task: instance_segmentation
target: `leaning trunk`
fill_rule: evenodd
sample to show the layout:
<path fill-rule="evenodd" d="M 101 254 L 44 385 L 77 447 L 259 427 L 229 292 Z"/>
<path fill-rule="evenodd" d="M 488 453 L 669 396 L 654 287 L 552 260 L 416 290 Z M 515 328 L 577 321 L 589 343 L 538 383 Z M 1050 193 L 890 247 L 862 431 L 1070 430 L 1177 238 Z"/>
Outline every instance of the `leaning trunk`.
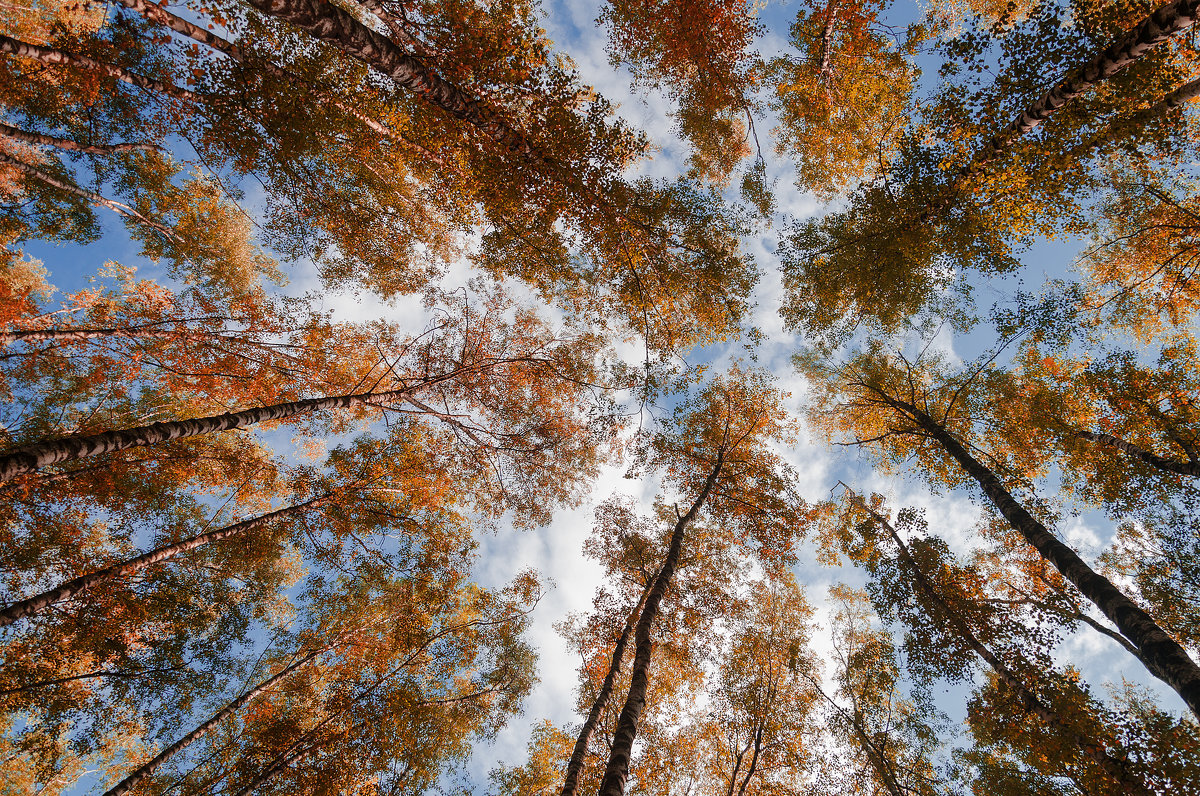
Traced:
<path fill-rule="evenodd" d="M 35 146 L 51 146 L 61 150 L 91 154 L 108 155 L 136 151 L 157 150 L 161 148 L 157 144 L 124 142 L 112 144 L 96 145 L 85 145 L 66 138 L 28 131 L 0 122 L 0 135 Z"/>
<path fill-rule="evenodd" d="M 20 619 L 43 612 L 55 604 L 114 579 L 130 575 L 153 565 L 204 545 L 248 532 L 277 520 L 288 518 L 320 504 L 332 498 L 331 492 L 307 501 L 246 520 L 175 543 L 163 546 L 123 562 L 83 575 L 36 595 L 12 604 L 0 611 L 0 627 L 6 626 Z"/>
<path fill-rule="evenodd" d="M 961 615 L 944 600 L 911 554 L 907 546 L 886 517 L 872 509 L 857 495 L 851 492 L 854 502 L 871 515 L 885 530 L 900 552 L 900 558 L 911 573 L 917 586 L 938 609 L 957 634 L 995 672 L 999 679 L 1017 695 L 1026 710 L 1050 726 L 1065 732 L 1079 749 L 1122 787 L 1121 792 L 1135 796 L 1150 796 L 1150 791 L 1129 772 L 1126 761 L 1111 756 L 1101 744 L 1097 743 L 1070 726 L 1057 711 L 1048 706 L 997 656 L 977 638 Z"/>
<path fill-rule="evenodd" d="M 714 469 L 708 476 L 700 493 L 686 514 L 678 519 L 671 537 L 669 548 L 662 567 L 653 581 L 635 631 L 636 645 L 629 692 L 619 718 L 609 759 L 599 792 L 600 796 L 622 796 L 628 776 L 630 759 L 638 722 L 645 705 L 653 648 L 650 634 L 658 609 L 678 562 L 686 529 L 695 518 L 717 482 L 723 465 L 724 455 L 723 450 L 718 456 Z"/>
<path fill-rule="evenodd" d="M 1106 578 L 1096 572 L 1023 508 L 1004 487 L 996 475 L 973 457 L 945 428 L 915 406 L 877 392 L 885 402 L 911 417 L 929 437 L 939 443 L 982 488 L 985 493 L 1011 525 L 1048 561 L 1088 599 L 1096 605 L 1138 649 L 1142 660 L 1149 671 L 1177 691 L 1194 714 L 1200 717 L 1200 669 L 1183 648 L 1173 639 L 1146 613 Z"/>
<path fill-rule="evenodd" d="M 21 446 L 0 456 L 0 481 L 6 481 L 25 473 L 33 472 L 52 464 L 105 454 L 136 447 L 147 446 L 171 440 L 236 429 L 271 421 L 287 419 L 319 411 L 369 405 L 376 403 L 401 400 L 411 397 L 412 387 L 385 392 L 330 396 L 287 402 L 213 416 L 176 421 L 159 422 L 145 426 L 86 435 L 73 435 L 60 440 Z"/>
<path fill-rule="evenodd" d="M 30 177 L 42 183 L 85 200 L 95 205 L 107 208 L 126 218 L 144 226 L 171 241 L 178 242 L 182 239 L 168 227 L 145 216 L 129 206 L 103 196 L 96 192 L 71 184 L 19 159 L 0 153 L 0 163 L 13 167 Z"/>
<path fill-rule="evenodd" d="M 52 48 L 21 41 L 0 33 L 0 52 L 35 60 L 48 65 L 73 67 L 85 72 L 104 75 L 143 89 L 185 101 L 201 101 L 201 97 L 193 92 L 175 85 L 161 82 L 127 70 L 123 68 L 87 57 Z"/>
<path fill-rule="evenodd" d="M 307 655 L 251 689 L 242 694 L 204 722 L 166 748 L 154 758 L 129 775 L 112 788 L 105 792 L 104 796 L 121 796 L 130 791 L 178 753 L 196 741 L 202 738 L 216 726 L 259 695 L 297 670 L 321 654 L 322 650 Z"/>
<path fill-rule="evenodd" d="M 263 13 L 293 24 L 319 40 L 328 42 L 348 55 L 390 78 L 399 86 L 415 94 L 426 102 L 477 128 L 494 141 L 510 151 L 528 158 L 536 158 L 536 154 L 525 136 L 484 106 L 478 98 L 443 78 L 419 59 L 406 52 L 385 36 L 371 29 L 340 8 L 323 0 L 247 0 L 251 5 Z"/>
<path fill-rule="evenodd" d="M 561 796 L 576 796 L 579 776 L 581 772 L 588 744 L 614 688 L 615 679 L 620 670 L 627 644 L 634 627 L 641 614 L 649 592 L 649 586 L 647 586 L 625 624 L 613 650 L 610 666 L 599 692 L 593 703 L 586 720 L 578 736 L 568 765 Z"/>
<path fill-rule="evenodd" d="M 1164 471 L 1195 477 L 1200 477 L 1200 462 L 1190 461 L 1184 462 L 1160 456 L 1131 443 L 1109 434 L 1085 431 L 1078 431 L 1078 436 L 1082 438 L 1097 442 L 1122 451 L 1134 458 L 1144 462 Z"/>

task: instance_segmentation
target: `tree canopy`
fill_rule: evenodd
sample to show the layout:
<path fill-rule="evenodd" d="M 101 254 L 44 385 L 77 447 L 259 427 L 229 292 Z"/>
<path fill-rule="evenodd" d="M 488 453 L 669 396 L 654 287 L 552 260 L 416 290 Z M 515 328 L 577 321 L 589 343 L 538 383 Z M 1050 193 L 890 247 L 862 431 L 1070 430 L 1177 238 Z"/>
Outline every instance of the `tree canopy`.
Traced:
<path fill-rule="evenodd" d="M 117 0 L 113 3 L 13 0 L 0 6 L 0 794 L 438 794 L 712 796 L 1188 793 L 1200 790 L 1200 377 L 1196 97 L 1200 95 L 1196 0 L 941 0 L 919 5 L 880 0 L 612 0 L 594 8 L 519 0 Z"/>

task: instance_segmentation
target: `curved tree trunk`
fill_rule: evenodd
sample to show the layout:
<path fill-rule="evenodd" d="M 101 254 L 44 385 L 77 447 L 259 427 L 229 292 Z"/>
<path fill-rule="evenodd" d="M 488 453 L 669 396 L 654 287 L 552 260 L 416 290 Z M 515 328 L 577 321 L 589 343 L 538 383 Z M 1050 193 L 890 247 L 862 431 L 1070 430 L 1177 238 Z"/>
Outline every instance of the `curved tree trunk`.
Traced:
<path fill-rule="evenodd" d="M 241 428 L 269 421 L 287 419 L 318 411 L 407 399 L 415 388 L 407 388 L 398 390 L 323 397 L 282 403 L 218 415 L 185 420 L 160 422 L 144 426 L 98 433 L 74 435 L 58 440 L 21 446 L 0 454 L 0 482 L 10 480 L 19 475 L 35 471 L 49 465 L 182 438 Z"/>
<path fill-rule="evenodd" d="M 1149 464 L 1163 471 L 1195 477 L 1200 477 L 1200 462 L 1190 461 L 1180 461 L 1166 458 L 1109 434 L 1086 431 L 1077 431 L 1077 435 L 1082 438 L 1097 442 L 1122 451 L 1134 458 Z"/>
<path fill-rule="evenodd" d="M 205 735 L 221 722 L 233 714 L 253 699 L 321 654 L 325 650 L 320 650 L 307 655 L 240 695 L 211 717 L 177 740 L 148 762 L 130 774 L 106 792 L 103 796 L 122 796 L 130 791 L 178 753 Z"/>
<path fill-rule="evenodd" d="M 578 789 L 578 780 L 582 769 L 587 746 L 613 690 L 616 677 L 619 673 L 628 641 L 635 625 L 641 614 L 653 581 L 644 590 L 633 610 L 630 614 L 620 634 L 612 653 L 610 666 L 597 696 L 579 733 L 568 764 L 563 786 L 560 796 L 576 796 Z"/>
<path fill-rule="evenodd" d="M 950 624 L 962 640 L 992 668 L 1002 682 L 1016 693 L 1026 710 L 1048 724 L 1065 732 L 1080 750 L 1117 783 L 1122 787 L 1121 792 L 1135 796 L 1151 796 L 1151 790 L 1129 772 L 1126 761 L 1111 756 L 1104 747 L 1072 728 L 1057 711 L 1048 706 L 997 656 L 977 638 L 961 615 L 950 607 L 924 573 L 895 529 L 885 516 L 869 507 L 864 500 L 847 487 L 853 501 L 875 519 L 885 530 L 898 549 L 902 560 L 911 573 L 917 586 L 940 610 L 944 619 Z"/>
<path fill-rule="evenodd" d="M 135 573 L 155 564 L 212 542 L 218 541 L 253 530 L 273 521 L 286 518 L 324 503 L 333 497 L 333 493 L 328 493 L 303 502 L 211 531 L 171 544 L 165 545 L 130 559 L 73 579 L 41 593 L 14 603 L 0 611 L 0 627 L 6 626 L 22 618 L 41 613 L 53 605 L 106 582 Z"/>
<path fill-rule="evenodd" d="M 1200 717 L 1200 669 L 1184 649 L 1159 626 L 1150 616 L 1106 578 L 1096 572 L 1072 550 L 1029 514 L 1004 487 L 996 475 L 972 456 L 942 425 L 911 404 L 894 398 L 876 388 L 875 393 L 884 402 L 912 418 L 927 436 L 938 443 L 977 482 L 1013 528 L 1086 597 L 1097 606 L 1138 649 L 1148 670 L 1178 692 L 1193 713 Z"/>
<path fill-rule="evenodd" d="M 510 151 L 531 159 L 538 159 L 537 154 L 525 136 L 489 109 L 476 97 L 445 79 L 383 35 L 371 29 L 340 8 L 323 0 L 247 0 L 249 4 L 263 13 L 293 24 L 319 40 L 328 42 L 356 60 L 389 77 L 399 86 L 412 92 L 428 103 L 475 127 L 487 136 Z"/>
<path fill-rule="evenodd" d="M 714 468 L 708 476 L 700 493 L 686 514 L 679 518 L 675 526 L 663 565 L 653 581 L 635 631 L 636 645 L 629 692 L 618 721 L 609 760 L 599 791 L 600 796 L 622 796 L 628 776 L 630 758 L 640 716 L 645 706 L 652 656 L 651 630 L 660 605 L 678 562 L 686 529 L 695 518 L 717 482 L 724 462 L 725 450 L 718 454 Z"/>

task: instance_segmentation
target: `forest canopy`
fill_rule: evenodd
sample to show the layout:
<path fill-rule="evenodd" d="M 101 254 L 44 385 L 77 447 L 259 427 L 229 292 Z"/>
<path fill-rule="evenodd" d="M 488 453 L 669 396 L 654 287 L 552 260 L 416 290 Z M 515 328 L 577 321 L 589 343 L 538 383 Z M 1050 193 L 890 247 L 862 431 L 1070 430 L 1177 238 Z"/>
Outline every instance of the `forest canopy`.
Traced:
<path fill-rule="evenodd" d="M 505 796 L 855 796 L 1187 794 L 1200 786 L 1200 246 L 1198 0 L 933 0 L 919 5 L 877 0 L 612 0 L 596 5 L 518 0 L 5 0 L 0 18 L 0 794 L 501 794 Z"/>

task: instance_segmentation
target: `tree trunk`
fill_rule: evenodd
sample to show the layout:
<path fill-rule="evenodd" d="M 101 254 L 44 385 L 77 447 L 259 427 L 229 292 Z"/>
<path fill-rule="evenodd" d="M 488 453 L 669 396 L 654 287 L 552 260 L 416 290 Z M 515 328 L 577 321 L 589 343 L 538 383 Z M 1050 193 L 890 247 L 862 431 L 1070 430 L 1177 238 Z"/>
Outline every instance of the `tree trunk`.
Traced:
<path fill-rule="evenodd" d="M 281 353 L 281 349 L 293 346 L 265 343 L 247 337 L 215 331 L 198 331 L 185 327 L 188 323 L 206 320 L 229 320 L 218 315 L 207 318 L 200 317 L 174 319 L 116 327 L 68 328 L 50 328 L 0 331 L 0 347 L 18 343 L 53 342 L 81 342 L 90 340 L 117 338 L 169 340 L 173 339 L 184 340 L 199 344 L 209 343 L 215 345 L 226 343 L 239 345 L 279 354 L 285 358 L 295 359 L 289 355 Z M 4 354 L 0 359 L 21 356 L 21 354 Z"/>
<path fill-rule="evenodd" d="M 833 39 L 836 25 L 837 9 L 835 5 L 836 0 L 829 0 L 827 7 L 827 17 L 823 28 L 821 40 L 821 56 L 819 62 L 817 84 L 828 82 L 832 65 L 832 55 Z"/>
<path fill-rule="evenodd" d="M 259 695 L 294 672 L 325 651 L 320 650 L 307 655 L 240 695 L 204 722 L 166 748 L 154 758 L 130 774 L 106 792 L 103 796 L 122 796 L 130 791 L 178 753 L 194 742 L 200 739 L 216 726 Z"/>
<path fill-rule="evenodd" d="M 944 600 L 922 570 L 897 532 L 886 517 L 872 509 L 857 495 L 847 487 L 853 501 L 875 519 L 885 530 L 898 549 L 903 563 L 913 575 L 916 585 L 939 610 L 954 630 L 995 672 L 1000 680 L 1017 694 L 1025 709 L 1049 725 L 1066 733 L 1080 750 L 1122 787 L 1121 792 L 1135 796 L 1151 796 L 1151 791 L 1128 771 L 1126 761 L 1112 757 L 1104 747 L 1075 730 L 1058 713 L 1041 701 L 1007 665 L 977 638 L 961 615 Z"/>
<path fill-rule="evenodd" d="M 762 739 L 764 727 L 761 718 L 755 730 L 753 745 L 753 751 L 747 772 L 738 789 L 738 796 L 745 796 L 746 791 L 749 784 L 756 771 L 762 747 Z"/>
<path fill-rule="evenodd" d="M 1094 603 L 1138 649 L 1148 670 L 1176 690 L 1194 714 L 1200 717 L 1200 669 L 1181 646 L 1173 639 L 1146 613 L 1106 578 L 1096 572 L 1025 510 L 1003 486 L 998 477 L 978 461 L 940 424 L 911 404 L 893 398 L 879 390 L 874 390 L 881 400 L 912 418 L 927 435 L 943 447 L 980 486 L 1010 524 L 1048 561 L 1088 599 Z"/>
<path fill-rule="evenodd" d="M 614 688 L 615 678 L 619 672 L 628 640 L 638 619 L 641 614 L 649 592 L 650 585 L 648 585 L 630 614 L 620 634 L 612 653 L 610 666 L 599 692 L 579 733 L 568 765 L 561 796 L 576 796 L 578 789 L 578 780 L 582 769 L 587 747 L 601 714 L 609 699 Z"/>
<path fill-rule="evenodd" d="M 31 59 L 50 65 L 69 65 L 88 72 L 99 73 L 119 80 L 140 88 L 185 101 L 202 102 L 203 98 L 191 91 L 137 74 L 116 66 L 98 61 L 85 56 L 70 54 L 60 50 L 24 42 L 0 33 L 0 52 Z"/>
<path fill-rule="evenodd" d="M 1200 477 L 1200 462 L 1190 461 L 1185 462 L 1166 458 L 1109 434 L 1086 431 L 1077 431 L 1077 435 L 1082 438 L 1101 443 L 1108 446 L 1125 452 L 1134 458 L 1149 464 L 1163 471 L 1195 477 Z"/>
<path fill-rule="evenodd" d="M 1138 25 L 1062 80 L 1028 108 L 976 154 L 970 163 L 960 169 L 956 184 L 979 171 L 1004 152 L 1013 141 L 1031 131 L 1065 105 L 1103 81 L 1107 80 L 1132 64 L 1151 48 L 1193 25 L 1200 10 L 1200 0 L 1175 0 L 1163 6 L 1141 21 Z"/>
<path fill-rule="evenodd" d="M 347 12 L 323 0 L 248 0 L 249 4 L 264 13 L 295 25 L 319 40 L 328 42 L 356 60 L 389 77 L 399 86 L 412 92 L 428 103 L 477 128 L 488 137 L 509 151 L 527 158 L 540 159 L 524 135 L 500 118 L 476 97 L 445 79 L 383 35 L 367 27 Z"/>
<path fill-rule="evenodd" d="M 63 181 L 36 167 L 0 152 L 0 164 L 6 164 L 45 184 L 114 211 L 120 215 L 146 227 L 174 242 L 181 242 L 181 238 L 170 228 L 143 215 L 127 205 L 107 198 L 97 193 Z"/>
<path fill-rule="evenodd" d="M 1061 108 L 1079 96 L 1132 64 L 1148 50 L 1194 24 L 1200 0 L 1176 0 L 1161 7 L 1078 69 L 1071 72 L 976 152 L 970 161 L 958 169 L 951 179 L 925 206 L 912 222 L 919 225 L 926 223 L 951 203 L 956 192 L 971 178 L 980 173 L 1007 150 L 1020 137 L 1031 131 Z"/>
<path fill-rule="evenodd" d="M 315 398 L 282 403 L 213 416 L 176 421 L 166 421 L 129 429 L 74 435 L 58 440 L 21 446 L 0 455 L 0 482 L 10 480 L 18 475 L 35 471 L 49 465 L 203 434 L 236 429 L 265 422 L 291 418 L 318 411 L 402 400 L 410 397 L 414 387 L 397 390 Z"/>
<path fill-rule="evenodd" d="M 686 529 L 695 518 L 717 482 L 724 462 L 725 450 L 720 450 L 714 468 L 707 478 L 700 493 L 686 514 L 678 519 L 671 537 L 669 548 L 662 567 L 652 583 L 635 632 L 636 645 L 629 692 L 619 718 L 609 759 L 599 792 L 600 796 L 622 796 L 628 776 L 631 752 L 637 729 L 637 724 L 645 705 L 653 649 L 650 635 L 655 617 L 678 562 Z"/>
<path fill-rule="evenodd" d="M 49 146 L 68 151 L 79 152 L 87 154 L 115 154 L 134 151 L 161 150 L 159 145 L 151 143 L 120 143 L 104 145 L 84 145 L 69 139 L 38 133 L 28 132 L 0 121 L 0 135 L 8 137 L 28 144 Z"/>
<path fill-rule="evenodd" d="M 312 499 L 171 544 L 165 545 L 120 563 L 80 576 L 41 593 L 14 603 L 0 611 L 0 627 L 6 626 L 22 618 L 41 613 L 54 604 L 71 598 L 80 593 L 117 578 L 132 574 L 160 562 L 209 543 L 218 541 L 253 530 L 273 521 L 288 517 L 314 507 L 332 498 L 334 493 L 328 493 Z"/>
<path fill-rule="evenodd" d="M 334 95 L 270 61 L 256 56 L 249 56 L 235 43 L 221 37 L 208 30 L 172 14 L 163 7 L 145 0 L 116 0 L 122 5 L 136 12 L 147 19 L 203 44 L 241 63 L 250 62 L 268 74 L 310 92 L 316 97 L 328 102 L 340 111 L 357 120 L 373 131 L 390 139 L 402 140 L 383 124 L 350 106 Z"/>

